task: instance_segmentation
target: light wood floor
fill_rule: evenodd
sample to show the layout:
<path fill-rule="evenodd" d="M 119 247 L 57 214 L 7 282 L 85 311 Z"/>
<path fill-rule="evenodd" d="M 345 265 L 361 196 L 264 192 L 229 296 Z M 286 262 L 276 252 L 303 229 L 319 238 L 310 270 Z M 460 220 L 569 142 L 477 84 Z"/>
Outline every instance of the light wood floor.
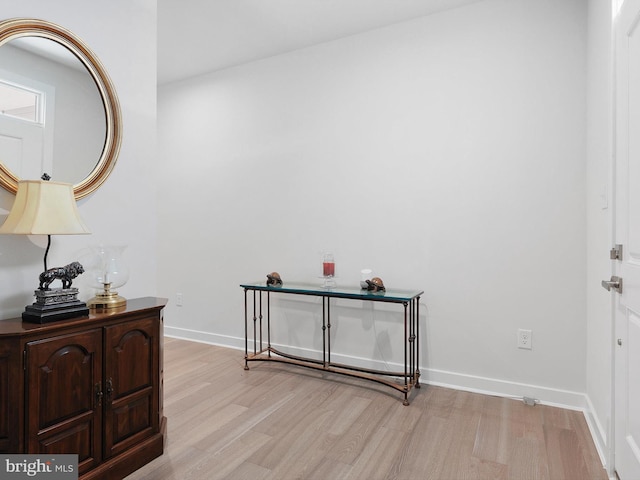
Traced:
<path fill-rule="evenodd" d="M 165 415 L 168 419 L 168 438 L 164 455 L 129 476 L 128 480 L 247 479 L 314 479 L 503 480 L 565 479 L 596 480 L 607 478 L 592 441 L 582 413 L 540 405 L 527 407 L 521 401 L 470 393 L 425 385 L 412 393 L 410 406 L 403 406 L 400 393 L 378 384 L 275 363 L 252 363 L 249 371 L 244 370 L 243 352 L 235 350 L 173 339 L 165 339 Z"/>

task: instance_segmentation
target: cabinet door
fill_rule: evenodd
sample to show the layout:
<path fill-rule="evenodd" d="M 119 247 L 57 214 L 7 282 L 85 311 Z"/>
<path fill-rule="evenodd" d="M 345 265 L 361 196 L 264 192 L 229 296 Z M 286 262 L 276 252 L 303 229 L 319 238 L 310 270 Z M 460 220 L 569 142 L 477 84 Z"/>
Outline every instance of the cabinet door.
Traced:
<path fill-rule="evenodd" d="M 115 455 L 153 434 L 159 432 L 158 403 L 158 382 L 159 375 L 158 362 L 159 354 L 158 321 L 152 317 L 105 327 L 105 392 L 106 398 L 104 427 L 105 457 Z"/>
<path fill-rule="evenodd" d="M 26 347 L 27 357 L 27 448 L 29 453 L 65 454 L 78 453 L 79 473 L 84 473 L 101 461 L 102 393 L 102 332 L 100 328 L 81 333 L 59 336 L 27 343 Z"/>
<path fill-rule="evenodd" d="M 21 376 L 22 372 L 20 348 L 16 342 L 7 341 L 0 343 L 0 453 L 17 453 L 23 450 L 19 447 L 20 429 L 19 420 L 23 412 L 23 400 L 21 393 L 23 389 Z"/>
<path fill-rule="evenodd" d="M 10 440 L 9 431 L 10 430 L 9 425 L 10 414 L 9 405 L 9 371 L 10 373 L 9 364 L 10 358 L 7 351 L 6 353 L 0 345 L 0 452 L 8 452 L 9 440 Z"/>

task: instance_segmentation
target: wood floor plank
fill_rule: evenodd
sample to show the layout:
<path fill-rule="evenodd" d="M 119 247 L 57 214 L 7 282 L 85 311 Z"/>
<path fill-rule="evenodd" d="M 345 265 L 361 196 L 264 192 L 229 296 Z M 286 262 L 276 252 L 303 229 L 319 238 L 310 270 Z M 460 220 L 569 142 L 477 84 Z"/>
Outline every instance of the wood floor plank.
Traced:
<path fill-rule="evenodd" d="M 508 466 L 504 464 L 471 457 L 468 461 L 467 467 L 464 476 L 459 480 L 466 480 L 464 479 L 473 480 L 483 479 L 490 480 L 509 480 L 509 473 Z"/>
<path fill-rule="evenodd" d="M 257 410 L 247 410 L 244 415 L 236 417 L 229 422 L 224 429 L 212 432 L 202 440 L 201 447 L 208 451 L 221 452 L 229 447 L 227 446 L 241 437 L 260 433 L 253 431 L 253 427 L 259 423 L 274 412 L 286 406 L 294 396 L 291 394 L 282 397 L 278 402 L 271 404 L 268 408 Z M 206 422 L 205 418 L 202 422 Z M 271 438 L 271 436 L 265 436 Z"/>
<path fill-rule="evenodd" d="M 514 436 L 512 425 L 508 417 L 499 414 L 491 413 L 481 415 L 476 435 L 474 446 L 472 453 L 473 457 L 485 461 L 494 462 L 500 464 L 506 464 L 509 457 L 509 449 Z"/>
<path fill-rule="evenodd" d="M 567 478 L 571 474 L 576 478 L 589 478 L 590 472 L 585 460 L 577 433 L 573 430 L 554 427 L 545 427 L 545 442 L 547 450 L 547 456 L 549 464 L 549 474 L 551 478 L 563 477 Z"/>
<path fill-rule="evenodd" d="M 129 476 L 127 480 L 215 480 L 219 479 L 286 480 L 362 480 L 607 480 L 582 413 L 542 405 L 528 406 L 521 401 L 425 385 L 412 392 L 409 406 L 402 406 L 402 395 L 382 385 L 283 364 L 254 362 L 244 371 L 244 352 L 176 339 L 166 339 L 164 353 L 164 412 L 168 419 L 168 436 L 164 455 Z"/>
<path fill-rule="evenodd" d="M 383 478 L 395 479 L 400 478 L 410 478 L 440 479 L 445 478 L 444 472 L 449 462 L 458 460 L 450 455 L 450 450 L 457 441 L 457 433 L 452 429 L 449 420 L 435 415 L 423 414 L 415 426 L 414 430 L 405 438 L 403 443 L 397 448 L 395 457 L 390 465 L 378 464 L 379 470 L 387 472 Z"/>
<path fill-rule="evenodd" d="M 508 479 L 513 480 L 527 479 L 530 480 L 552 480 L 549 474 L 549 469 L 544 445 L 540 445 L 538 439 L 533 436 L 524 436 L 515 439 L 510 452 L 510 456 L 508 464 Z M 575 478 L 561 476 L 555 478 Z"/>
<path fill-rule="evenodd" d="M 329 410 L 322 410 L 309 415 L 308 422 L 291 429 L 287 434 L 280 438 L 281 442 L 274 442 L 262 449 L 268 453 L 260 458 L 260 464 L 271 468 L 274 473 L 274 478 L 309 478 L 326 457 L 327 450 L 336 438 L 329 431 L 334 423 L 334 412 Z M 251 461 L 256 461 L 254 456 Z"/>
<path fill-rule="evenodd" d="M 360 455 L 352 462 L 351 478 L 373 479 L 378 478 L 385 478 L 389 472 L 386 472 L 381 469 L 381 465 L 393 465 L 395 459 L 399 457 L 400 451 L 406 443 L 409 436 L 407 432 L 382 427 L 377 429 L 364 445 Z"/>
<path fill-rule="evenodd" d="M 348 464 L 353 464 L 362 453 L 375 433 L 380 430 L 380 426 L 376 423 L 369 420 L 372 418 L 385 418 L 387 412 L 394 409 L 391 404 L 394 403 L 393 407 L 398 407 L 392 400 L 386 399 L 384 400 L 369 402 L 365 408 L 349 427 L 340 435 L 338 439 L 331 447 L 327 453 L 327 457 L 336 461 Z"/>
<path fill-rule="evenodd" d="M 325 458 L 323 460 L 316 465 L 312 471 L 311 470 L 307 476 L 303 477 L 308 480 L 328 480 L 326 479 L 339 480 L 353 478 L 350 473 L 352 468 L 351 465 Z"/>
<path fill-rule="evenodd" d="M 211 449 L 203 451 L 201 457 L 190 466 L 186 474 L 195 480 L 202 479 L 225 479 L 236 480 L 237 475 L 245 475 L 250 471 L 261 474 L 259 478 L 273 478 L 269 470 L 253 464 L 248 460 L 254 452 L 273 439 L 263 434 L 237 436 L 220 449 Z"/>
<path fill-rule="evenodd" d="M 235 480 L 258 480 L 267 479 L 271 477 L 272 473 L 271 471 L 260 466 L 253 464 L 250 462 L 244 462 L 235 469 L 228 474 L 227 478 Z"/>
<path fill-rule="evenodd" d="M 453 438 L 447 451 L 447 458 L 442 470 L 442 478 L 467 478 L 467 474 L 472 456 L 481 415 L 478 411 L 469 411 L 468 413 L 455 415 L 449 420 L 448 424 L 450 429 L 453 433 Z"/>

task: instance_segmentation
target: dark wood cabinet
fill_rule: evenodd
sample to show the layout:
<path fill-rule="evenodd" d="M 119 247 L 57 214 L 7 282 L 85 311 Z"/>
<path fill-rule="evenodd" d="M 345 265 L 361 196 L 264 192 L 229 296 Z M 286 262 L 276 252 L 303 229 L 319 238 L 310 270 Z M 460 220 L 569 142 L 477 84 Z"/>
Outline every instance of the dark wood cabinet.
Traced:
<path fill-rule="evenodd" d="M 21 367 L 19 350 L 13 345 L 0 341 L 0 453 L 15 451 L 18 447 L 18 438 L 15 433 L 18 429 L 18 416 L 13 414 L 12 410 L 7 407 L 13 402 L 18 402 L 19 400 L 15 387 L 20 380 L 21 372 Z"/>
<path fill-rule="evenodd" d="M 22 323 L 19 319 L 0 321 L 0 453 L 77 453 L 79 457 L 79 474 L 82 479 L 120 479 L 162 454 L 167 422 L 162 413 L 162 336 L 163 332 L 162 309 L 166 303 L 165 299 L 145 298 L 129 300 L 126 307 L 116 312 L 93 313 L 88 317 L 41 325 Z"/>
<path fill-rule="evenodd" d="M 96 394 L 102 387 L 102 329 L 93 329 L 86 332 L 61 335 L 26 343 L 26 396 L 26 448 L 28 453 L 46 453 L 51 454 L 78 453 L 79 473 L 83 474 L 100 463 L 101 428 L 103 407 Z"/>

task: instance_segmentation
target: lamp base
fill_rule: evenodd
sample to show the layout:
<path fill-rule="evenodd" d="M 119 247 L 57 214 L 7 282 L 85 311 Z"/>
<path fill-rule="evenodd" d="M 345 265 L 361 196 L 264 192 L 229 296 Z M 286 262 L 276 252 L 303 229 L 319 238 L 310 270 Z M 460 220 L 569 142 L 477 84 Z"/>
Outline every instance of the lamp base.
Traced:
<path fill-rule="evenodd" d="M 58 289 L 40 290 L 35 291 L 36 302 L 31 305 L 25 307 L 25 310 L 22 314 L 23 321 L 33 323 L 46 323 L 89 315 L 89 309 L 85 303 L 77 300 L 78 288 L 56 288 Z"/>
<path fill-rule="evenodd" d="M 105 291 L 98 294 L 87 302 L 87 305 L 92 309 L 111 309 L 121 307 L 126 305 L 126 299 L 118 295 L 116 291 L 105 290 Z"/>

